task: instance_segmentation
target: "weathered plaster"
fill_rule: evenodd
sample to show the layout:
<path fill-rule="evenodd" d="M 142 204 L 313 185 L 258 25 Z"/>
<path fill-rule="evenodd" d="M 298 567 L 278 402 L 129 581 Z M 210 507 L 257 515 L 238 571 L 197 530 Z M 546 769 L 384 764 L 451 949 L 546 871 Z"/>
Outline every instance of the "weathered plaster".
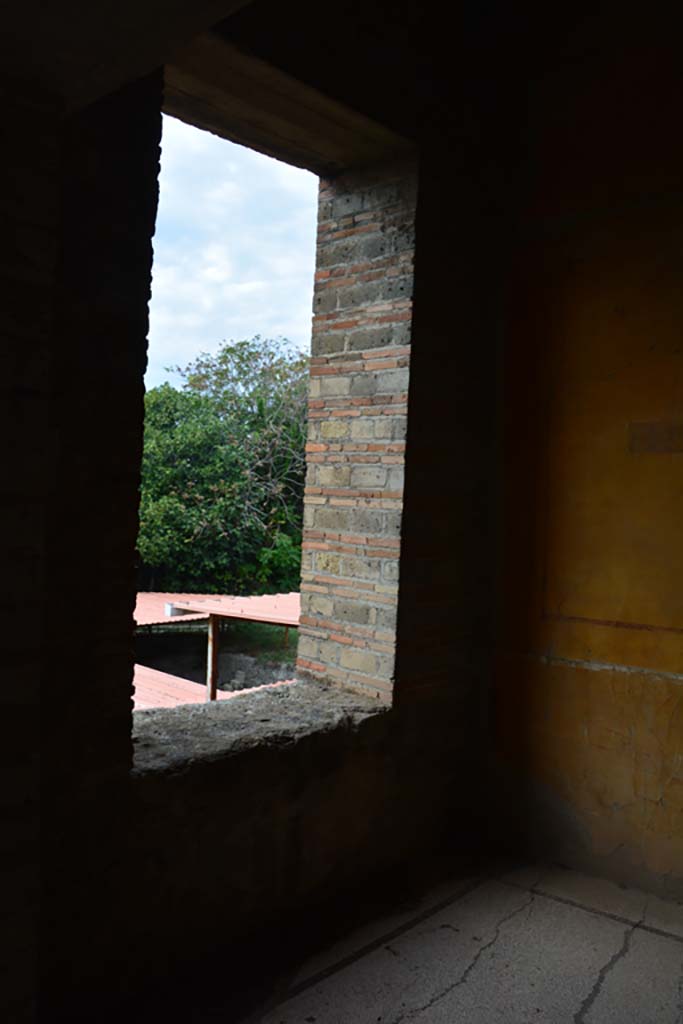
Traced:
<path fill-rule="evenodd" d="M 539 110 L 563 95 L 569 125 L 581 123 L 591 157 L 591 182 L 568 159 L 572 131 L 558 132 L 558 122 L 547 120 L 537 134 L 539 183 L 517 244 L 516 269 L 509 287 L 505 411 L 505 565 L 496 692 L 496 779 L 502 804 L 517 811 L 504 816 L 504 827 L 566 863 L 655 887 L 681 892 L 683 854 L 683 457 L 678 447 L 683 365 L 680 237 L 683 221 L 680 193 L 662 173 L 667 134 L 652 132 L 667 103 L 666 64 L 651 70 L 650 88 L 661 90 L 656 108 L 624 117 L 624 98 L 641 88 L 642 71 L 614 54 L 608 72 L 618 91 L 584 88 L 572 98 L 572 71 L 563 71 L 534 102 Z M 627 159 L 636 131 L 649 140 L 633 162 Z M 582 70 L 606 80 L 607 65 Z"/>

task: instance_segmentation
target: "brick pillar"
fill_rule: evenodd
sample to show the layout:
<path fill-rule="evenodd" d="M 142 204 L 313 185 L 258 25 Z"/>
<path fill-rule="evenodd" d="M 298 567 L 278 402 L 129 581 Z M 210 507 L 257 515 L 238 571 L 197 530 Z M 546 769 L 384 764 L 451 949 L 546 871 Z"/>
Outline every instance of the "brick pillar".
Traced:
<path fill-rule="evenodd" d="M 385 165 L 320 183 L 318 243 L 314 308 L 302 574 L 302 613 L 297 666 L 300 672 L 339 682 L 389 701 L 393 684 L 412 305 L 415 206 L 417 177 L 415 164 Z"/>

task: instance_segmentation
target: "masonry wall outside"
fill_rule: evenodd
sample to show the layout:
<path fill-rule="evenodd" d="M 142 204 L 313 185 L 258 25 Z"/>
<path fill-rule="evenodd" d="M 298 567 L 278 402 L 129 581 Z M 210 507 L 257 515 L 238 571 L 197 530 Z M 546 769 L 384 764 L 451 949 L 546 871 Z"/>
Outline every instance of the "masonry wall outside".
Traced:
<path fill-rule="evenodd" d="M 320 185 L 317 260 L 314 302 L 302 570 L 302 611 L 297 668 L 309 675 L 339 682 L 386 700 L 391 698 L 394 670 L 412 308 L 417 168 L 413 162 L 402 162 L 350 174 Z"/>

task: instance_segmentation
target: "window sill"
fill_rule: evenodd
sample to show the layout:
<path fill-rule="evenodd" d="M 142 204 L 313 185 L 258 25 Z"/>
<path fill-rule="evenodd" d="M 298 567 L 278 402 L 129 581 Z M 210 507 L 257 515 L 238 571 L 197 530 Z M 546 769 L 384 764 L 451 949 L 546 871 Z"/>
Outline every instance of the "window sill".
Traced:
<path fill-rule="evenodd" d="M 369 698 L 318 683 L 298 681 L 288 685 L 242 692 L 232 700 L 167 709 L 151 709 L 134 713 L 134 774 L 177 771 L 198 762 L 207 763 L 256 747 L 283 747 L 315 733 L 331 732 L 341 727 L 355 727 L 367 718 L 388 711 L 387 706 Z"/>

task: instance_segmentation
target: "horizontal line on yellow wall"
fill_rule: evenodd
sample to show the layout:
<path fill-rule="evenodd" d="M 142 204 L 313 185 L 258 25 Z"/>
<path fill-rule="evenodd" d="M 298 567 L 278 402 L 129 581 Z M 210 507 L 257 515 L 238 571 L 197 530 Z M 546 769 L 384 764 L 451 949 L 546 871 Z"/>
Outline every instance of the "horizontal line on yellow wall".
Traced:
<path fill-rule="evenodd" d="M 666 626 L 660 626 L 652 624 L 637 623 L 633 623 L 616 620 L 605 620 L 592 618 L 581 616 L 570 616 L 557 613 L 545 612 L 544 618 L 560 621 L 573 622 L 584 622 L 589 624 L 614 628 L 660 632 L 683 633 L 683 629 L 678 627 Z"/>
<path fill-rule="evenodd" d="M 554 656 L 529 653 L 525 657 L 531 660 L 550 665 L 559 665 L 596 672 L 617 672 L 635 675 L 645 675 L 650 677 L 683 684 L 683 673 L 676 673 L 656 670 L 643 666 L 636 666 L 601 662 L 588 660 L 570 659 Z"/>

